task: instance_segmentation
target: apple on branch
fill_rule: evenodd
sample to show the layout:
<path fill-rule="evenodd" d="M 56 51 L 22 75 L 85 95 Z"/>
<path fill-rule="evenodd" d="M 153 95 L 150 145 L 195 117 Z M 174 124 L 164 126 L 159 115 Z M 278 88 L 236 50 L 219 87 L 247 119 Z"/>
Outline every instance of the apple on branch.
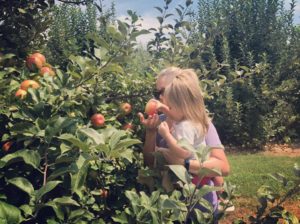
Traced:
<path fill-rule="evenodd" d="M 95 127 L 102 127 L 105 123 L 105 119 L 103 115 L 98 113 L 97 113 L 93 115 L 90 120 L 91 120 L 92 125 Z"/>
<path fill-rule="evenodd" d="M 35 71 L 42 68 L 42 66 L 46 63 L 46 59 L 45 56 L 40 53 L 35 53 L 30 55 L 29 55 L 26 60 L 26 64 L 27 68 L 31 71 Z"/>
<path fill-rule="evenodd" d="M 130 114 L 132 110 L 132 108 L 130 104 L 128 103 L 122 103 L 120 106 L 120 108 L 123 114 L 124 113 L 126 115 Z"/>

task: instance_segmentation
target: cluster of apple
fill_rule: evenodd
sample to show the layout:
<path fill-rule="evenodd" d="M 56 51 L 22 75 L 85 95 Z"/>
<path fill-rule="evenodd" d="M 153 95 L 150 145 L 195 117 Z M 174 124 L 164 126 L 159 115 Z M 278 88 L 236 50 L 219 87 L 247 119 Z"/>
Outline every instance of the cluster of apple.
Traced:
<path fill-rule="evenodd" d="M 33 72 L 38 72 L 40 76 L 45 76 L 43 75 L 47 74 L 51 76 L 55 76 L 55 73 L 49 64 L 46 63 L 46 59 L 44 55 L 40 53 L 34 53 L 30 55 L 29 55 L 26 60 L 26 65 L 29 70 Z M 34 80 L 29 79 L 24 81 L 23 81 L 20 86 L 20 87 L 15 94 L 15 96 L 21 99 L 24 99 L 27 94 L 28 87 L 29 88 L 35 88 L 33 89 L 39 88 L 39 86 L 38 82 Z"/>
<path fill-rule="evenodd" d="M 46 59 L 44 55 L 40 53 L 36 52 L 38 53 L 34 53 L 28 56 L 26 60 L 26 65 L 29 70 L 33 72 L 38 72 L 40 76 L 45 76 L 43 75 L 47 74 L 51 76 L 55 76 L 55 72 L 53 70 L 50 64 L 46 63 Z"/>
<path fill-rule="evenodd" d="M 100 127 L 104 126 L 105 122 L 105 118 L 102 114 L 98 113 L 92 115 L 91 119 L 90 119 L 93 126 L 96 127 Z M 120 106 L 120 110 L 123 116 L 124 115 L 128 115 L 130 114 L 132 110 L 132 106 L 129 103 L 125 102 L 127 103 L 122 103 Z M 133 128 L 133 127 L 132 123 L 125 123 L 122 127 L 123 130 L 132 130 Z"/>

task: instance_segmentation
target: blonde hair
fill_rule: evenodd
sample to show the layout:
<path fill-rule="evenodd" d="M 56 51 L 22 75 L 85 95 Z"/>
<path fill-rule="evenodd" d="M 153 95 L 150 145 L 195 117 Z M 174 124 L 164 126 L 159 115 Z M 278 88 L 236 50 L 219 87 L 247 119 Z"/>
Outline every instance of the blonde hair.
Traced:
<path fill-rule="evenodd" d="M 182 71 L 182 69 L 178 67 L 172 66 L 167 68 L 166 68 L 161 71 L 160 72 L 157 77 L 157 80 L 163 80 L 168 84 L 170 84 L 175 76 L 181 73 Z"/>
<path fill-rule="evenodd" d="M 197 75 L 192 69 L 181 69 L 181 72 L 177 74 L 166 88 L 164 94 L 165 97 L 168 104 L 175 109 L 182 112 L 184 116 L 184 119 L 189 120 L 193 122 L 198 126 L 201 133 L 206 133 L 208 129 L 209 123 L 209 118 L 205 107 L 203 95 Z"/>

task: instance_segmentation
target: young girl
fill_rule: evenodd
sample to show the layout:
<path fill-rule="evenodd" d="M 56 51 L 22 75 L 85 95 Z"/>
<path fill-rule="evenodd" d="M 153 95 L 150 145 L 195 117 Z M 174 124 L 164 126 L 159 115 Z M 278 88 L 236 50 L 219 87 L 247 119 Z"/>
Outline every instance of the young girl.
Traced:
<path fill-rule="evenodd" d="M 193 156 L 190 152 L 180 147 L 177 143 L 177 141 L 184 138 L 195 148 L 202 144 L 205 144 L 205 135 L 207 132 L 209 124 L 209 119 L 205 108 L 203 96 L 197 76 L 191 69 L 184 69 L 180 74 L 176 75 L 170 84 L 164 89 L 164 103 L 158 102 L 158 109 L 168 116 L 173 123 L 172 123 L 170 131 L 169 125 L 165 121 L 160 124 L 158 128 L 158 133 L 163 137 L 167 144 L 169 149 L 171 149 L 174 156 L 184 158 L 192 158 Z"/>

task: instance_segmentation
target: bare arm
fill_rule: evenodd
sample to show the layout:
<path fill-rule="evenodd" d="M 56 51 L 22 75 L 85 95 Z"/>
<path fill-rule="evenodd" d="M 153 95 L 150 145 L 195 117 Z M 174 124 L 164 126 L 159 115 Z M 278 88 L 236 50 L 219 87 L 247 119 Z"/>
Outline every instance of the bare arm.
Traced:
<path fill-rule="evenodd" d="M 159 125 L 160 121 L 158 115 L 156 114 L 152 116 L 150 116 L 146 119 L 145 119 L 143 114 L 141 113 L 138 114 L 140 121 L 146 128 L 145 142 L 144 145 L 143 150 L 144 160 L 144 164 L 151 167 L 154 165 L 154 157 L 152 154 L 155 150 L 156 145 L 157 127 Z"/>
<path fill-rule="evenodd" d="M 185 159 L 191 156 L 191 153 L 187 150 L 181 147 L 177 144 L 177 140 L 175 139 L 171 133 L 167 133 L 164 138 L 165 138 L 166 141 L 170 150 L 172 151 L 174 157 L 185 158 Z"/>

